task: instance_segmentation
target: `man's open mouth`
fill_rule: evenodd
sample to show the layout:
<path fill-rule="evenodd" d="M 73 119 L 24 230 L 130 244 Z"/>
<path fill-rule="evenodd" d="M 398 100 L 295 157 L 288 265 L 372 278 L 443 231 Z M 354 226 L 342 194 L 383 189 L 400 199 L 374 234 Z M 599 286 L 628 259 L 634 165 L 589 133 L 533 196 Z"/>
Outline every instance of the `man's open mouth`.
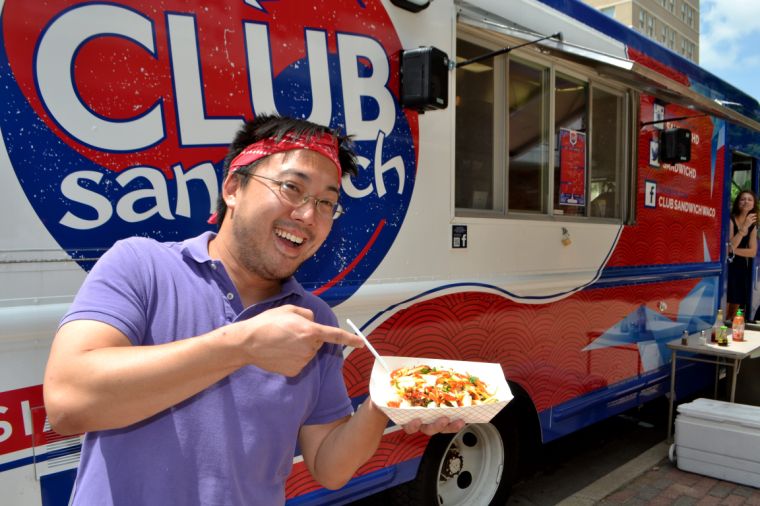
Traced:
<path fill-rule="evenodd" d="M 295 245 L 300 245 L 304 242 L 305 238 L 303 237 L 297 236 L 292 233 L 286 231 L 281 229 L 275 229 L 275 234 L 279 237 L 288 241 Z"/>

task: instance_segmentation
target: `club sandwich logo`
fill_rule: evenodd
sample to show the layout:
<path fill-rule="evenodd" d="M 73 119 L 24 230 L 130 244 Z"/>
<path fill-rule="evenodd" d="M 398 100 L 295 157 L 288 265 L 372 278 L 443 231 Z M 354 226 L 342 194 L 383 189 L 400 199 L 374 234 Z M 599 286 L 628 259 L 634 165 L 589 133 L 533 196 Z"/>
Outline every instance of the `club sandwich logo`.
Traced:
<path fill-rule="evenodd" d="M 342 201 L 347 213 L 336 221 L 326 244 L 298 273 L 299 280 L 334 304 L 348 298 L 378 266 L 396 237 L 409 204 L 416 173 L 417 115 L 400 109 L 397 98 L 399 38 L 380 0 L 327 0 L 313 3 L 299 0 L 239 0 L 227 2 L 180 1 L 63 1 L 46 3 L 6 0 L 2 12 L 2 49 L 0 63 L 2 115 L 0 126 L 8 158 L 25 194 L 50 234 L 85 268 L 117 239 L 138 234 L 164 240 L 180 240 L 209 229 L 206 220 L 215 207 L 227 145 L 245 118 L 272 111 L 338 127 L 355 137 L 360 164 L 360 176 L 344 181 Z"/>

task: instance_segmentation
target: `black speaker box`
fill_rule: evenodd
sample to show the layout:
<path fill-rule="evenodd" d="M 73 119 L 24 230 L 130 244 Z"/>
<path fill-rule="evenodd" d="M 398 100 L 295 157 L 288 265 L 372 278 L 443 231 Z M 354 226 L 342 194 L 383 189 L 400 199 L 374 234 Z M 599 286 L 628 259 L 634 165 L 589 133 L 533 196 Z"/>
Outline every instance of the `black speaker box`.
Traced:
<path fill-rule="evenodd" d="M 404 50 L 401 54 L 400 99 L 402 106 L 421 111 L 446 108 L 448 103 L 449 59 L 445 52 L 433 47 L 421 47 L 416 49 Z"/>
<path fill-rule="evenodd" d="M 669 163 L 686 162 L 690 160 L 691 146 L 691 134 L 690 130 L 681 128 L 662 130 L 660 141 L 660 162 Z"/>

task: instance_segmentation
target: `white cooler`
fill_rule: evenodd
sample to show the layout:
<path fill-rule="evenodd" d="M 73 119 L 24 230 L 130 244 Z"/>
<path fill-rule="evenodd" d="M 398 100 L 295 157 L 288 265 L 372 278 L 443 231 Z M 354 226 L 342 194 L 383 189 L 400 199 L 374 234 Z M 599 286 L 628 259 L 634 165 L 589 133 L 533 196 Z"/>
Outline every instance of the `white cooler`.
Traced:
<path fill-rule="evenodd" d="M 679 405 L 675 425 L 675 444 L 671 450 L 675 452 L 675 461 L 679 469 L 737 483 L 760 488 L 760 407 L 701 398 L 692 402 Z"/>

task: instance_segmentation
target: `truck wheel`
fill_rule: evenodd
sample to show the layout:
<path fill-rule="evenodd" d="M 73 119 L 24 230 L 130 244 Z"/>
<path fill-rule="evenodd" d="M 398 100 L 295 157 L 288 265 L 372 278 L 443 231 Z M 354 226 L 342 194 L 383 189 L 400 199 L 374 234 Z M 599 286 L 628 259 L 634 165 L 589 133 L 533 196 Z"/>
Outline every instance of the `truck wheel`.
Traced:
<path fill-rule="evenodd" d="M 501 506 L 505 503 L 516 474 L 518 454 L 517 449 L 517 423 L 499 423 L 494 419 L 494 423 L 470 424 L 455 435 L 440 434 L 431 438 L 421 461 L 417 476 L 413 481 L 395 488 L 392 492 L 393 504 L 423 505 L 452 505 L 485 506 L 490 504 Z M 500 417 L 504 422 L 515 417 Z"/>

